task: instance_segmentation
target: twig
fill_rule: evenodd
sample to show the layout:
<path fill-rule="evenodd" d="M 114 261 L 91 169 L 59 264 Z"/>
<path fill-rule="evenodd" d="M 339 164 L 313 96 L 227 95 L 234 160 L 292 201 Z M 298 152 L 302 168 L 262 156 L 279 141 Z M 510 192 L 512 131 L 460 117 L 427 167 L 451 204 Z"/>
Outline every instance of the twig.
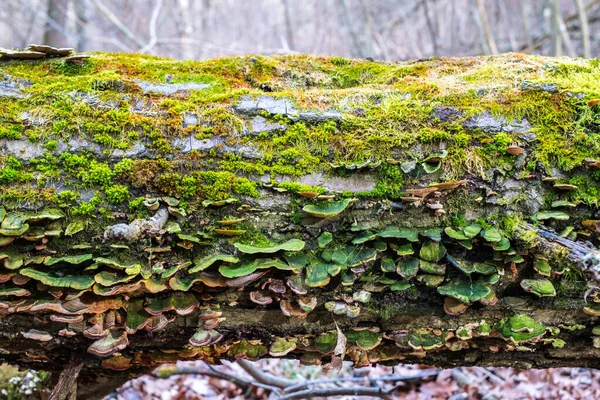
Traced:
<path fill-rule="evenodd" d="M 236 362 L 240 365 L 240 367 L 256 380 L 264 384 L 282 389 L 297 383 L 295 381 L 277 377 L 265 372 L 258 368 L 251 362 L 247 360 L 241 359 Z"/>
<path fill-rule="evenodd" d="M 582 44 L 583 50 L 583 56 L 586 58 L 591 58 L 590 45 L 589 24 L 585 5 L 583 0 L 574 0 L 576 1 L 581 29 Z"/>
<path fill-rule="evenodd" d="M 387 399 L 392 400 L 391 393 L 397 388 L 395 387 L 384 391 L 382 388 L 336 388 L 314 389 L 309 389 L 284 395 L 277 399 L 280 400 L 304 399 L 314 397 L 328 397 L 348 395 L 353 396 L 369 396 L 377 398 Z"/>
<path fill-rule="evenodd" d="M 152 14 L 149 28 L 150 38 L 149 42 L 138 51 L 141 53 L 145 53 L 151 51 L 154 46 L 156 45 L 158 38 L 156 30 L 157 23 L 163 3 L 163 0 L 157 0 L 157 1 Z"/>
<path fill-rule="evenodd" d="M 390 375 L 385 375 L 369 378 L 361 377 L 363 378 L 336 378 L 330 379 L 312 380 L 299 383 L 295 385 L 289 386 L 284 389 L 285 393 L 295 392 L 310 386 L 332 383 L 349 382 L 363 382 L 374 383 L 380 381 L 396 382 L 414 380 L 438 375 L 439 371 L 425 371 L 425 372 L 410 376 Z"/>
<path fill-rule="evenodd" d="M 120 31 L 129 39 L 141 48 L 145 47 L 145 43 L 132 32 L 114 13 L 103 4 L 97 0 L 89 0 L 96 9 L 102 14 Z"/>
<path fill-rule="evenodd" d="M 537 48 L 542 45 L 542 43 L 551 35 L 547 33 L 538 37 L 537 37 L 531 46 L 525 45 L 521 49 L 525 54 L 531 52 Z M 566 18 L 563 19 L 567 25 L 567 29 L 570 28 L 569 24 L 577 19 L 579 14 L 575 13 L 570 15 Z M 600 0 L 593 0 L 585 6 L 584 10 L 589 11 L 593 7 L 600 3 Z"/>
<path fill-rule="evenodd" d="M 476 0 L 477 14 L 480 20 L 487 46 L 491 54 L 497 54 L 498 52 L 497 46 L 495 41 L 493 35 L 489 22 L 485 6 L 483 0 Z"/>
<path fill-rule="evenodd" d="M 49 397 L 48 400 L 63 400 L 67 399 L 67 396 L 71 396 L 75 398 L 74 394 L 77 389 L 77 379 L 83 366 L 83 361 L 77 358 L 73 358 L 61 373 L 57 383 Z"/>
<path fill-rule="evenodd" d="M 247 390 L 252 384 L 252 382 L 237 377 L 214 369 L 208 370 L 198 368 L 181 366 L 170 366 L 164 367 L 164 366 L 149 374 L 155 378 L 166 379 L 175 375 L 201 375 L 226 380 L 234 384 L 243 390 Z"/>

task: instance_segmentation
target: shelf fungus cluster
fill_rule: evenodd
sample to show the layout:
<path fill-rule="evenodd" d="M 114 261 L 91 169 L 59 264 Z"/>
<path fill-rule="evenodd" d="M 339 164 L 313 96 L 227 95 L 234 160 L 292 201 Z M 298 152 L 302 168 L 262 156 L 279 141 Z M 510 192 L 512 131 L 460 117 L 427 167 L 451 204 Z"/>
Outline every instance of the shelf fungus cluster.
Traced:
<path fill-rule="evenodd" d="M 370 61 L 307 57 L 242 57 L 201 62 L 168 60 L 149 56 L 99 53 L 67 64 L 57 50 L 34 46 L 17 56 L 4 52 L 0 67 L 5 77 L 0 87 L 0 360 L 28 367 L 60 371 L 74 355 L 84 360 L 87 376 L 137 374 L 162 363 L 179 360 L 281 357 L 300 359 L 305 365 L 327 363 L 342 353 L 356 364 L 416 362 L 447 366 L 462 364 L 534 366 L 600 366 L 597 320 L 600 315 L 600 254 L 597 249 L 600 229 L 600 109 L 592 100 L 600 96 L 588 83 L 600 80 L 598 65 L 591 61 L 509 55 L 494 57 L 385 64 Z M 36 52 L 47 55 L 36 59 L 24 55 Z"/>

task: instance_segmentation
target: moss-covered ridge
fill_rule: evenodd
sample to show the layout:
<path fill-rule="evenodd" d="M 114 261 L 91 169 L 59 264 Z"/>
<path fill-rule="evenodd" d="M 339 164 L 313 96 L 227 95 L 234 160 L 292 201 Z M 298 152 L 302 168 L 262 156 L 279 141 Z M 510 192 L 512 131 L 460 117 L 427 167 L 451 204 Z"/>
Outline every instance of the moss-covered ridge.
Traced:
<path fill-rule="evenodd" d="M 244 57 L 204 61 L 177 61 L 139 55 L 98 53 L 75 64 L 61 59 L 0 62 L 7 79 L 0 86 L 0 265 L 0 309 L 11 322 L 36 317 L 35 332 L 19 332 L 38 342 L 37 352 L 48 354 L 43 344 L 69 344 L 105 359 L 101 366 L 119 370 L 172 358 L 295 356 L 310 364 L 329 359 L 337 341 L 336 322 L 347 336 L 350 356 L 357 363 L 425 359 L 440 363 L 446 351 L 501 352 L 549 351 L 564 346 L 592 346 L 590 331 L 600 310 L 598 293 L 589 292 L 587 307 L 582 303 L 586 288 L 580 258 L 598 244 L 598 119 L 597 61 L 511 55 L 466 59 L 437 59 L 393 64 L 319 57 Z M 144 332 L 171 334 L 178 338 L 151 361 L 137 347 L 149 337 Z M 262 312 L 287 321 L 269 328 L 252 316 Z M 30 351 L 16 346 L 9 357 L 28 363 Z M 560 331 L 561 317 L 583 329 Z M 247 310 L 249 318 L 234 318 L 236 308 Z"/>

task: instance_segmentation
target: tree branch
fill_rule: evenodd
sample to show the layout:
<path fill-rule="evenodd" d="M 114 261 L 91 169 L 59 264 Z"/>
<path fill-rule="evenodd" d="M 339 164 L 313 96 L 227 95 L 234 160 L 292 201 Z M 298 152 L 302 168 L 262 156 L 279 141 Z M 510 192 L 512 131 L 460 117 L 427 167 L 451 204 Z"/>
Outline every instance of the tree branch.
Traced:
<path fill-rule="evenodd" d="M 57 383 L 49 397 L 48 400 L 65 400 L 70 395 L 75 399 L 74 393 L 77 387 L 77 379 L 83 366 L 83 361 L 77 358 L 73 358 L 61 373 Z"/>
<path fill-rule="evenodd" d="M 334 384 L 345 382 L 354 382 L 359 383 L 361 382 L 373 384 L 380 381 L 393 382 L 406 381 L 415 380 L 439 375 L 439 371 L 436 370 L 432 371 L 425 371 L 421 373 L 410 376 L 389 375 L 385 375 L 373 377 L 342 378 L 325 379 L 317 380 L 311 380 L 299 383 L 295 385 L 289 386 L 284 389 L 285 394 L 299 391 L 308 387 L 323 384 Z"/>
<path fill-rule="evenodd" d="M 283 389 L 289 386 L 296 384 L 296 382 L 291 380 L 286 379 L 277 377 L 265 372 L 258 368 L 251 362 L 247 360 L 241 359 L 236 361 L 240 367 L 256 380 L 267 385 Z"/>
<path fill-rule="evenodd" d="M 309 389 L 292 393 L 279 397 L 278 400 L 306 399 L 307 398 L 318 397 L 349 396 L 370 396 L 375 398 L 392 399 L 391 394 L 396 388 L 396 387 L 386 390 L 379 388 L 359 388 L 356 387 L 352 388 L 336 388 L 314 389 Z"/>

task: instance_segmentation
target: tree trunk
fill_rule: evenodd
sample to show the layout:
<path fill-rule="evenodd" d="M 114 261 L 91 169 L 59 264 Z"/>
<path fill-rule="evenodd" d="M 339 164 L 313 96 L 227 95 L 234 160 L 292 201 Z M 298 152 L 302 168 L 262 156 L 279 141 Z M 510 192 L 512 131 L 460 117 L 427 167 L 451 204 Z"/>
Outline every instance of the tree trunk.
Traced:
<path fill-rule="evenodd" d="M 0 177 L 2 207 L 0 211 L 0 309 L 1 361 L 28 368 L 61 371 L 73 359 L 83 360 L 78 393 L 82 398 L 163 363 L 179 360 L 286 357 L 317 365 L 342 352 L 358 366 L 374 363 L 421 363 L 447 367 L 459 365 L 501 365 L 517 367 L 600 366 L 596 322 L 600 309 L 598 293 L 593 288 L 598 277 L 598 169 L 600 165 L 598 103 L 588 83 L 598 79 L 590 61 L 508 55 L 462 59 L 435 59 L 392 64 L 318 57 L 250 57 L 203 61 L 176 61 L 141 55 L 95 54 L 90 58 L 10 60 L 32 52 L 4 54 L 0 67 L 6 78 L 0 88 Z M 338 334 L 346 335 L 346 348 L 338 347 Z"/>

